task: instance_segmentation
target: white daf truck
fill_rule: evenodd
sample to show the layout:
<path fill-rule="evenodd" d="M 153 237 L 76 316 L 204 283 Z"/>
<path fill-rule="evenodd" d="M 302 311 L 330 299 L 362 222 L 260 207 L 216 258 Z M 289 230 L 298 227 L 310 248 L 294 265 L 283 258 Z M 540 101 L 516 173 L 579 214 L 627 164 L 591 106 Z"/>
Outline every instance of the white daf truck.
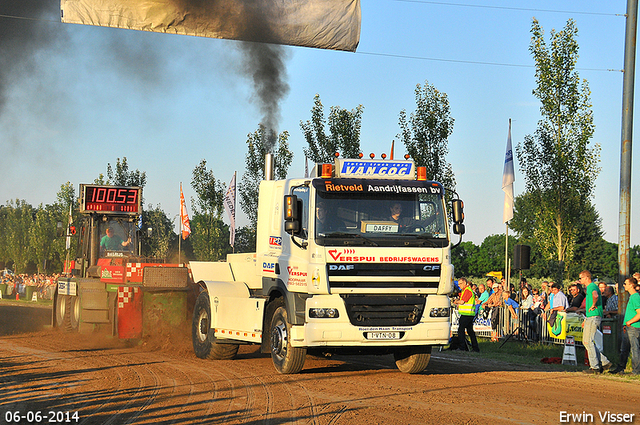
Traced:
<path fill-rule="evenodd" d="M 276 369 L 281 373 L 297 373 L 303 368 L 307 350 L 325 353 L 393 354 L 398 368 L 405 373 L 419 373 L 427 367 L 433 346 L 448 344 L 450 334 L 450 294 L 454 287 L 449 222 L 444 199 L 445 188 L 439 183 L 426 180 L 426 171 L 409 160 L 336 159 L 334 164 L 317 164 L 311 177 L 275 181 L 270 178 L 271 159 L 267 158 L 267 174 L 259 189 L 256 253 L 228 255 L 226 262 L 190 262 L 193 276 L 203 289 L 196 302 L 192 326 L 192 337 L 195 354 L 200 358 L 231 359 L 237 354 L 240 344 L 261 344 L 262 353 L 270 352 Z M 455 199 L 453 203 L 453 233 L 464 234 L 462 201 Z"/>

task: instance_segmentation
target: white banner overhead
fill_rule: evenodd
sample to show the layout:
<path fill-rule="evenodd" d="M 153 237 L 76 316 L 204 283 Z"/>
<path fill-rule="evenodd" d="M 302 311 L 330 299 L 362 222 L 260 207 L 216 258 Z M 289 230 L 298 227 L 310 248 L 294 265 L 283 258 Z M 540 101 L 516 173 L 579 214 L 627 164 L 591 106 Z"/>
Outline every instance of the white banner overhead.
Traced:
<path fill-rule="evenodd" d="M 177 34 L 248 41 L 350 51 L 355 51 L 359 42 L 361 17 L 360 0 L 145 0 L 61 0 L 61 22 Z"/>

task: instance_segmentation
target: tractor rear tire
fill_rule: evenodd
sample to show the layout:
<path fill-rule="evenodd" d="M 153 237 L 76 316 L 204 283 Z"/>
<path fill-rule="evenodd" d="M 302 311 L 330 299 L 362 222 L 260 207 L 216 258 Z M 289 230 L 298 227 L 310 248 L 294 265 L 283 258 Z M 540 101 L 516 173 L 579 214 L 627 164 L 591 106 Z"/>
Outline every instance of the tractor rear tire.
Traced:
<path fill-rule="evenodd" d="M 56 294 L 55 299 L 55 324 L 57 328 L 66 330 L 65 321 L 66 312 L 67 308 L 67 295 Z"/>
<path fill-rule="evenodd" d="M 69 314 L 68 320 L 65 320 L 69 331 L 78 331 L 79 327 L 80 319 L 80 313 L 81 307 L 80 300 L 79 296 L 69 296 L 67 301 L 66 314 Z"/>

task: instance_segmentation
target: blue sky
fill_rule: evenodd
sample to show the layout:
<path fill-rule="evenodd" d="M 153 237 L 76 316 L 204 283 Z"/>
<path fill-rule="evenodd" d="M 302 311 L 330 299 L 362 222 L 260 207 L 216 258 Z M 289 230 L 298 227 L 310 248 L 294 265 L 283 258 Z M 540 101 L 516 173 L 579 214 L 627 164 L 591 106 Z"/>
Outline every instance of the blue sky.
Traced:
<path fill-rule="evenodd" d="M 576 20 L 580 48 L 579 73 L 590 85 L 596 129 L 593 141 L 602 145 L 601 164 L 594 200 L 603 222 L 606 240 L 617 243 L 618 236 L 622 79 L 626 1 L 517 1 L 482 0 L 478 2 L 363 0 L 360 46 L 353 53 L 286 46 L 289 91 L 281 103 L 280 129 L 290 132 L 289 144 L 295 156 L 289 175 L 298 176 L 304 172 L 303 137 L 299 123 L 309 119 L 315 93 L 320 95 L 327 115 L 331 105 L 351 109 L 363 104 L 361 143 L 364 152 L 386 153 L 399 132 L 398 115 L 403 108 L 409 113 L 415 108 L 414 87 L 427 81 L 448 95 L 455 124 L 449 143 L 448 161 L 453 165 L 460 197 L 465 201 L 466 238 L 479 245 L 487 235 L 504 233 L 501 184 L 509 118 L 514 148 L 528 134 L 533 134 L 540 118 L 538 101 L 531 93 L 535 83 L 533 60 L 528 50 L 532 17 L 536 16 L 548 36 L 551 29 L 561 30 L 569 18 Z M 52 33 L 47 43 L 37 48 L 25 49 L 16 56 L 12 73 L 4 77 L 6 101 L 0 113 L 0 203 L 19 197 L 34 205 L 52 203 L 61 185 L 69 180 L 77 188 L 80 183 L 90 183 L 118 158 L 126 156 L 131 168 L 146 171 L 148 180 L 144 195 L 146 204 L 160 205 L 172 219 L 179 213 L 179 186 L 182 181 L 186 199 L 195 195 L 190 186 L 192 169 L 204 158 L 216 177 L 228 184 L 234 171 L 243 174 L 247 135 L 256 130 L 261 117 L 250 82 L 243 74 L 239 42 L 56 23 L 54 14 L 51 22 L 37 21 Z M 632 216 L 639 206 L 639 175 L 632 173 Z M 525 185 L 516 159 L 515 195 L 522 193 Z M 636 222 L 631 223 L 631 245 L 640 245 Z M 396 156 L 403 153 L 403 146 L 396 144 Z M 3 17 L 0 24 L 19 20 Z M 632 163 L 639 160 L 636 148 Z"/>

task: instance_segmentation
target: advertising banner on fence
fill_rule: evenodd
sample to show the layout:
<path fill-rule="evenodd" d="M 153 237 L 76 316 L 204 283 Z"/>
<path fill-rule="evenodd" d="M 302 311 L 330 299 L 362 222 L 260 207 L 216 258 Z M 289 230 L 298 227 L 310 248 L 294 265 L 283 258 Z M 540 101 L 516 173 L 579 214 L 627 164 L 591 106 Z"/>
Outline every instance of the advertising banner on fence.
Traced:
<path fill-rule="evenodd" d="M 474 320 L 473 325 L 474 332 L 479 336 L 491 336 L 491 322 L 490 318 L 483 318 L 482 315 L 477 315 Z M 451 330 L 453 333 L 457 333 L 459 321 L 460 316 L 458 310 L 452 310 L 452 319 Z"/>
<path fill-rule="evenodd" d="M 583 316 L 573 313 L 567 313 L 566 315 L 567 319 L 566 324 L 566 336 L 572 336 L 577 343 L 582 341 L 583 330 L 582 325 L 584 318 Z"/>
<path fill-rule="evenodd" d="M 550 337 L 557 339 L 565 340 L 567 336 L 573 336 L 575 341 L 582 341 L 582 323 L 584 319 L 583 316 L 574 313 L 558 312 L 552 327 L 551 322 L 547 321 L 547 329 Z"/>

